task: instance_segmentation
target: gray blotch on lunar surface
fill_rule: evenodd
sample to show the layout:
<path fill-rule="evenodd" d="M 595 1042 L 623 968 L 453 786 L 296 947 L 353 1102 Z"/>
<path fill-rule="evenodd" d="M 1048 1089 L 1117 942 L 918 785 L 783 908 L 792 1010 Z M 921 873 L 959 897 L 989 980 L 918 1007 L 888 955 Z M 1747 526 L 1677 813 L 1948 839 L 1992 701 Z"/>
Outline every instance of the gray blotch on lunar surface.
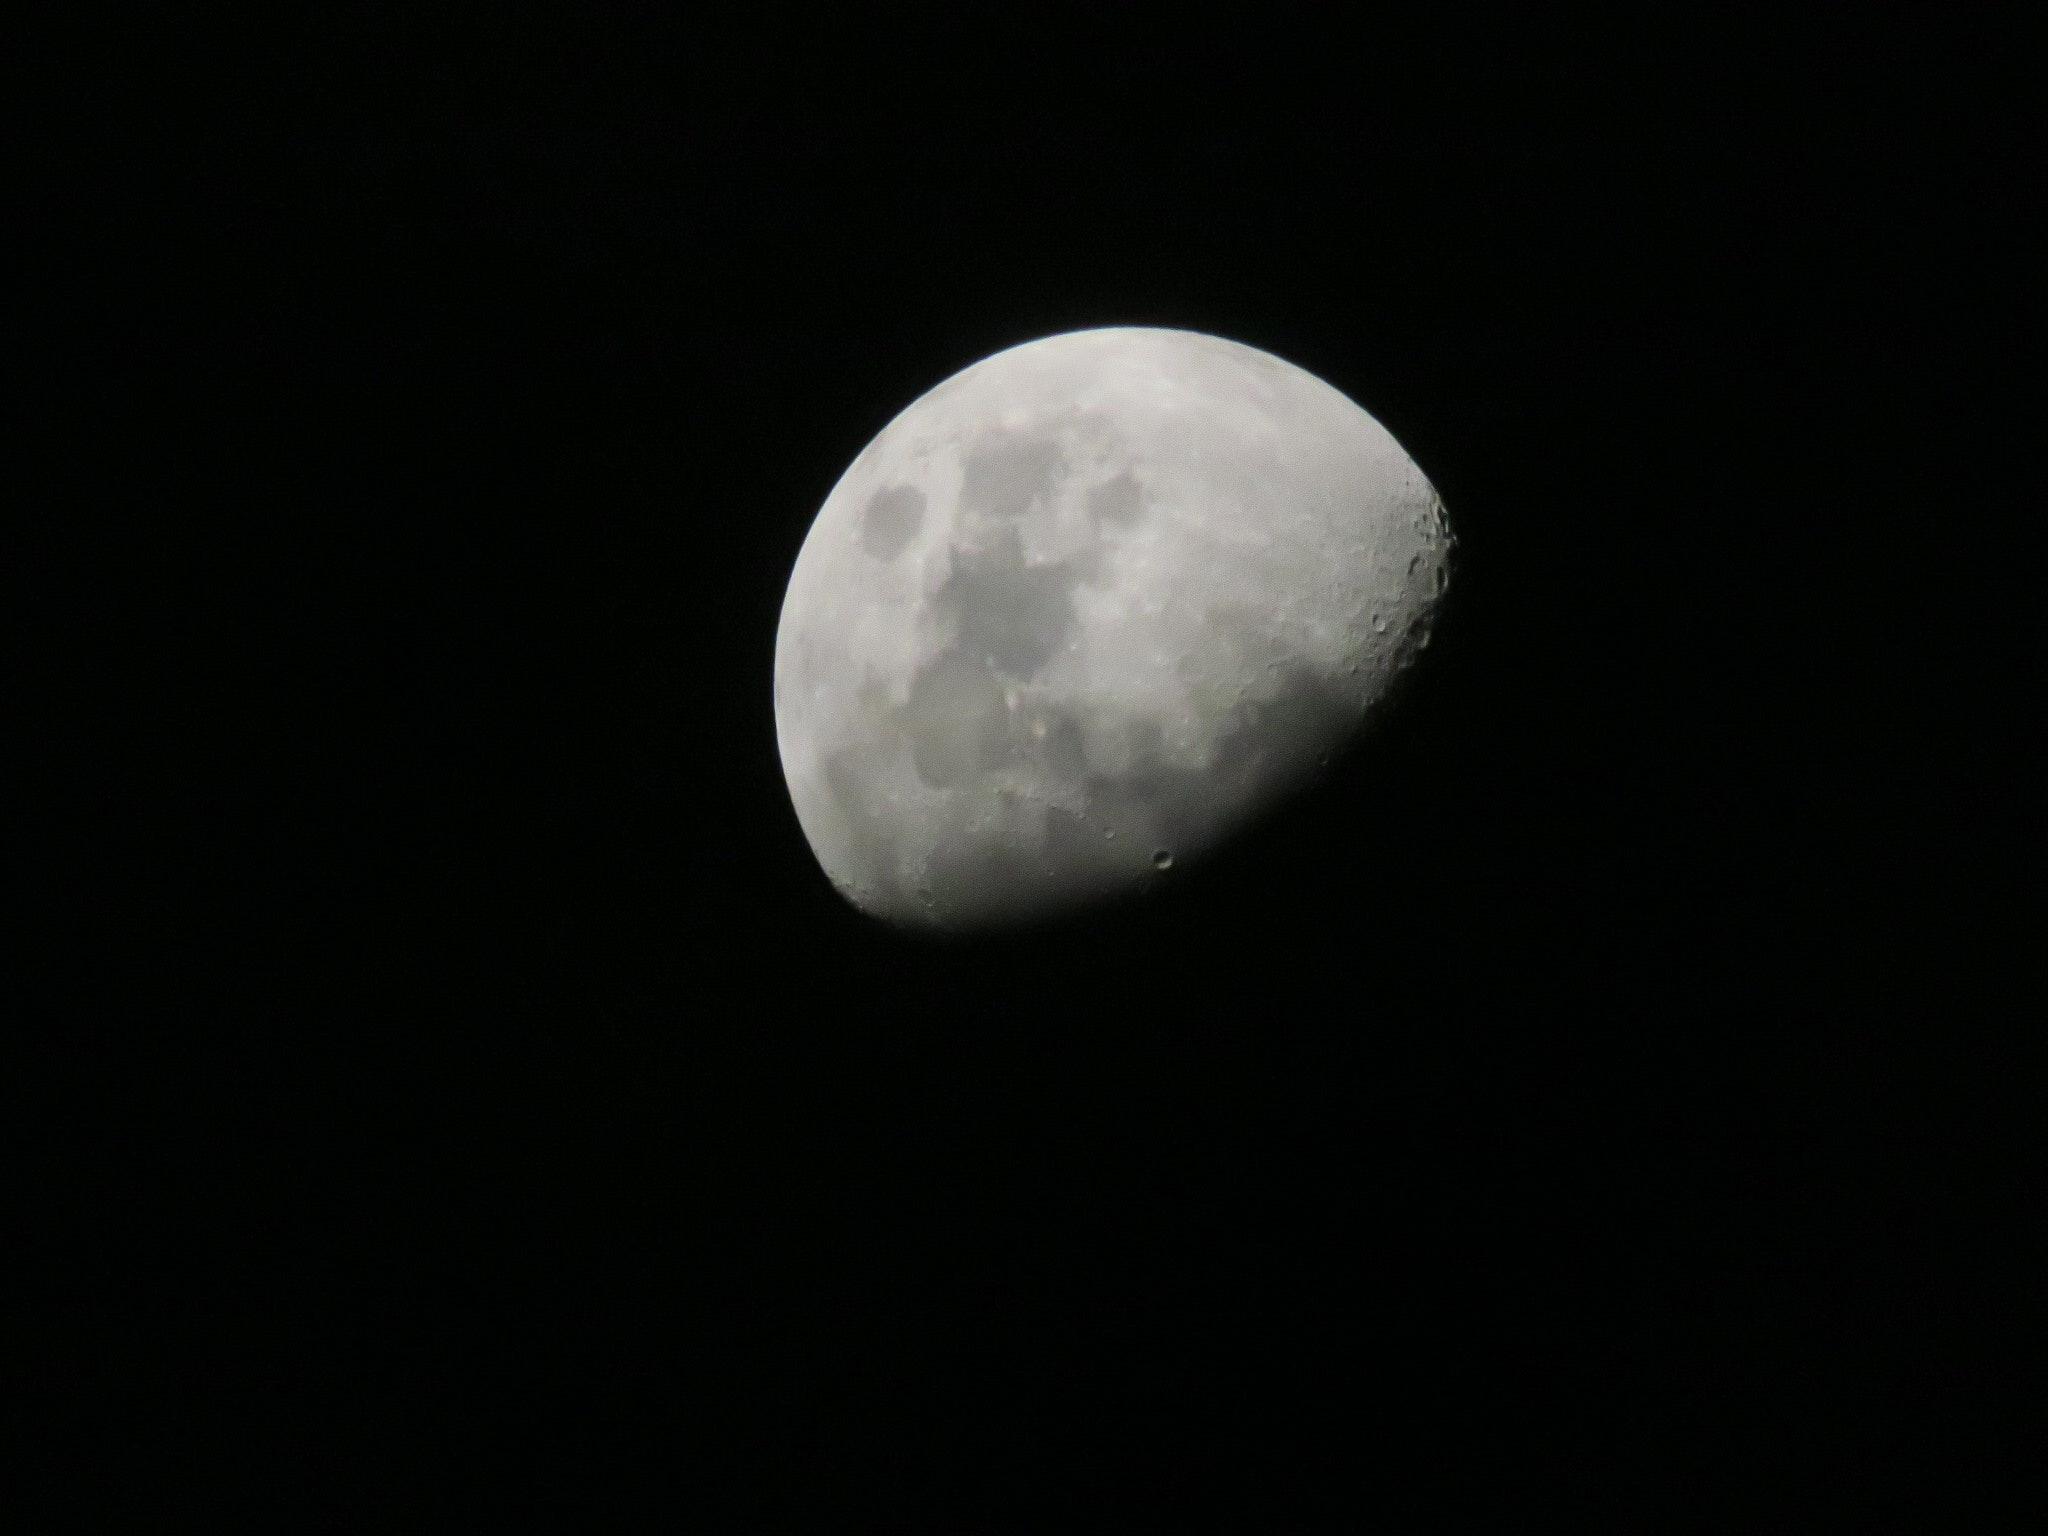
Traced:
<path fill-rule="evenodd" d="M 901 553 L 918 531 L 924 516 L 925 496 L 913 486 L 891 486 L 873 493 L 862 512 L 861 541 L 867 552 L 879 559 L 891 560 Z"/>
<path fill-rule="evenodd" d="M 777 635 L 774 696 L 781 759 L 801 826 L 829 879 L 858 908 L 891 922 L 966 931 L 1051 914 L 1167 878 L 1255 821 L 1339 751 L 1425 645 L 1448 577 L 1453 540 L 1434 488 L 1390 435 L 1355 403 L 1303 370 L 1259 350 L 1198 332 L 1108 327 L 1050 337 L 1003 351 L 947 379 L 892 420 L 838 481 L 795 561 Z"/>

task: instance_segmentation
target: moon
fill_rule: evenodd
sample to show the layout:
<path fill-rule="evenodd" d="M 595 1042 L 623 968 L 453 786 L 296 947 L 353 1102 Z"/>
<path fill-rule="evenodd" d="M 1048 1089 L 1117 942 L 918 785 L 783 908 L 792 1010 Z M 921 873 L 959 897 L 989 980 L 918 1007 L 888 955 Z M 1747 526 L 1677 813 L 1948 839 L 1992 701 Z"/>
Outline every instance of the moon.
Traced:
<path fill-rule="evenodd" d="M 1303 369 L 1251 346 L 1187 330 L 1115 326 L 1055 335 L 1002 350 L 943 381 L 896 415 L 846 470 L 821 506 L 796 559 L 780 615 L 774 658 L 774 712 L 781 761 L 799 824 L 828 879 L 855 907 L 890 924 L 970 932 L 1083 909 L 1103 898 L 1169 879 L 1249 828 L 1338 754 L 1426 644 L 1449 579 L 1454 541 L 1436 490 L 1394 438 L 1358 404 Z"/>

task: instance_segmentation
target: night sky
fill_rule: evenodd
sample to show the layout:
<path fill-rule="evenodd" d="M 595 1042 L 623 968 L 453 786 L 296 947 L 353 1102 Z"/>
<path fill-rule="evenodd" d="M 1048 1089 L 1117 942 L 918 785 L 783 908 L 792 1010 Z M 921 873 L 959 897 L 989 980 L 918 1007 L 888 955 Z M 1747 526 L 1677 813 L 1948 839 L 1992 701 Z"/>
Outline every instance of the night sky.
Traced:
<path fill-rule="evenodd" d="M 2041 1015 L 1975 996 L 1999 934 L 1963 909 L 2035 835 L 1967 841 L 1964 815 L 2020 803 L 2000 750 L 2007 673 L 1939 650 L 2004 621 L 1981 537 L 1984 359 L 2012 345 L 1988 286 L 2020 177 L 1990 81 L 1937 102 L 1919 64 L 1956 41 L 1780 28 L 1712 35 L 1660 15 L 1599 35 L 1458 19 L 1436 40 L 1300 28 L 1258 9 L 1151 25 L 968 6 L 937 27 L 783 17 L 715 30 L 688 10 L 346 8 L 204 45 L 182 88 L 42 88 L 93 166 L 84 297 L 36 305 L 63 344 L 29 391 L 79 433 L 48 522 L 82 533 L 41 590 L 85 632 L 58 686 L 119 675 L 123 702 L 38 738 L 55 755 L 28 802 L 65 850 L 29 873 L 62 1001 L 20 1086 L 18 1182 L 43 1200 L 25 1317 L 61 1360 L 19 1394 L 16 1431 L 49 1450 L 82 1436 L 103 1472 L 56 1490 L 69 1519 L 197 1479 L 215 1510 L 272 1509 L 282 1530 L 651 1526 L 682 1530 L 1513 1530 L 1543 1519 L 1806 1528 L 1834 1515 L 1954 1516 L 1929 1458 L 1959 1440 L 1992 1493 L 2031 1437 L 1979 1414 L 2002 1353 L 1982 1329 L 2042 1253 L 1994 1216 L 2019 1145 L 2012 1038 Z M 1149 902 L 1032 932 L 946 944 L 898 937 L 846 907 L 811 860 L 777 765 L 769 679 L 779 601 L 809 520 L 853 455 L 922 390 L 1005 345 L 1104 323 L 1210 330 L 1294 361 L 1370 409 L 1437 484 L 1461 541 L 1449 608 L 1400 708 L 1317 794 Z"/>

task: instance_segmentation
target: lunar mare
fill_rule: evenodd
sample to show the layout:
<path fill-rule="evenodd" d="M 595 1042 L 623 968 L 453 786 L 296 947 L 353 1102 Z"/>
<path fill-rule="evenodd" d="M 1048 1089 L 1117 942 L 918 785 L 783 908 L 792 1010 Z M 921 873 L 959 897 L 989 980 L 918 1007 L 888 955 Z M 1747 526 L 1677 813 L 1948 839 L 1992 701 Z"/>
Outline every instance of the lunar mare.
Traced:
<path fill-rule="evenodd" d="M 828 878 L 856 907 L 892 923 L 966 930 L 1042 916 L 1168 877 L 1253 823 L 1339 751 L 1424 645 L 1449 576 L 1453 538 L 1433 486 L 1385 429 L 1349 398 L 1302 369 L 1252 347 L 1196 332 L 1122 326 L 1057 335 L 1006 349 L 945 380 L 897 415 L 852 463 L 825 500 L 799 552 L 781 611 L 773 698 L 781 761 L 801 827 Z"/>

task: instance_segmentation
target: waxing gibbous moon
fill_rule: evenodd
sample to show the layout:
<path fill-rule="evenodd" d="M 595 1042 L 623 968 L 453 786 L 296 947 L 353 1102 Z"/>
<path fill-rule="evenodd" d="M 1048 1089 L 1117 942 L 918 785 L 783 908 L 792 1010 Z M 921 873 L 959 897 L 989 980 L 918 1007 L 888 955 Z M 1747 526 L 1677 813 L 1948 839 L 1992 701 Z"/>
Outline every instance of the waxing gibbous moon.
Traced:
<path fill-rule="evenodd" d="M 854 906 L 891 923 L 969 931 L 1082 908 L 1099 898 L 1168 878 L 1256 821 L 1339 751 L 1424 645 L 1449 575 L 1452 538 L 1435 489 L 1393 437 L 1357 404 L 1306 371 L 1253 347 L 1191 331 L 1120 326 L 1056 335 L 1006 349 L 948 378 L 899 413 L 852 463 L 826 498 L 799 552 L 782 609 L 775 652 L 774 707 L 781 760 L 799 822 L 827 877 Z"/>

